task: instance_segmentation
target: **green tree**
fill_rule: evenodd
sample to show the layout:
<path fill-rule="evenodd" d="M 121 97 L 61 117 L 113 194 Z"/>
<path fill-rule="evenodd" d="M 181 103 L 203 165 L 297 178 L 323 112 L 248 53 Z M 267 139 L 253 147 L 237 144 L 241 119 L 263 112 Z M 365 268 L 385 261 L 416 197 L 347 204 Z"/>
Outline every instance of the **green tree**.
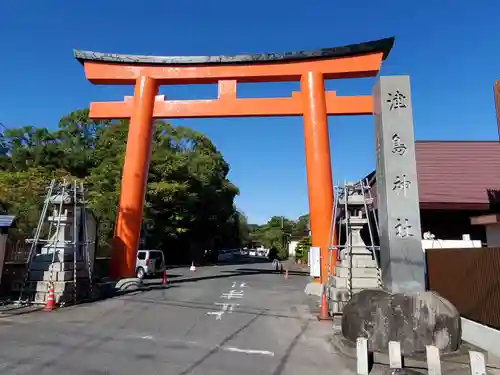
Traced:
<path fill-rule="evenodd" d="M 233 203 L 238 190 L 228 179 L 229 165 L 207 136 L 188 128 L 174 126 L 157 120 L 153 137 L 144 213 L 143 229 L 148 247 L 163 249 L 172 261 L 187 261 L 201 258 L 206 248 L 234 247 L 242 243 L 247 219 L 237 211 Z M 105 251 L 112 235 L 119 197 L 122 170 L 128 130 L 128 121 L 95 121 L 88 118 L 88 110 L 77 110 L 62 118 L 56 131 L 28 126 L 4 131 L 0 139 L 2 145 L 8 145 L 8 151 L 2 154 L 0 160 L 0 192 L 10 192 L 0 195 L 0 203 L 4 211 L 30 218 L 19 231 L 19 235 L 29 236 L 37 221 L 44 189 L 53 175 L 64 175 L 84 179 L 89 191 L 88 201 L 99 222 L 99 245 Z M 31 197 L 23 203 L 24 196 Z"/>
<path fill-rule="evenodd" d="M 303 261 L 308 261 L 308 256 L 311 245 L 312 245 L 310 236 L 306 236 L 301 239 L 297 244 L 295 251 L 295 259 L 299 259 Z"/>

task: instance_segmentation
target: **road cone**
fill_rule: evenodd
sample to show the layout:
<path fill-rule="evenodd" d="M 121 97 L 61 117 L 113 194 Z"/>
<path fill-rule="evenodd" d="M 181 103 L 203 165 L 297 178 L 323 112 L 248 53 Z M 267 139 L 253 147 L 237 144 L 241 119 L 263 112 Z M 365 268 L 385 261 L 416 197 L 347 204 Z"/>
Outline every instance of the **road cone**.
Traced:
<path fill-rule="evenodd" d="M 165 269 L 163 276 L 162 284 L 164 285 L 167 284 L 167 273 Z"/>
<path fill-rule="evenodd" d="M 55 296 L 54 287 L 52 283 L 49 288 L 49 294 L 47 299 L 47 303 L 44 309 L 45 312 L 49 312 L 53 310 L 56 306 L 55 305 Z"/>
<path fill-rule="evenodd" d="M 288 280 L 288 269 L 285 269 L 285 273 L 284 278 L 286 280 Z"/>
<path fill-rule="evenodd" d="M 196 271 L 196 268 L 193 261 L 192 264 L 190 268 L 190 272 L 191 270 L 192 272 Z"/>
<path fill-rule="evenodd" d="M 326 295 L 323 291 L 321 301 L 320 312 L 318 318 L 320 320 L 330 320 L 330 315 L 329 317 L 327 298 L 326 300 Z"/>

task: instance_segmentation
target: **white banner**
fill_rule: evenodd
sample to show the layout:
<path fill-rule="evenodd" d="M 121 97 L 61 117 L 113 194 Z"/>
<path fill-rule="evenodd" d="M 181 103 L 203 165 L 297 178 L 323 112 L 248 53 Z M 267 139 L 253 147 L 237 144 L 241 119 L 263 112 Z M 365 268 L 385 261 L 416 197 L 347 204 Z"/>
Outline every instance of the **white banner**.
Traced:
<path fill-rule="evenodd" d="M 310 272 L 310 276 L 315 277 L 320 277 L 320 268 L 321 270 L 320 261 L 320 247 L 310 247 L 308 259 L 309 260 Z"/>

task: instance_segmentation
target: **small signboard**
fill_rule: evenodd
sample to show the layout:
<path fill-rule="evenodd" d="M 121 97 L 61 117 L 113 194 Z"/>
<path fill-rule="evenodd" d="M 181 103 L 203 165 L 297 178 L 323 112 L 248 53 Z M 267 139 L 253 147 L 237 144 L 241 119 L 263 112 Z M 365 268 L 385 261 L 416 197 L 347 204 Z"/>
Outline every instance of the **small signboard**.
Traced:
<path fill-rule="evenodd" d="M 313 277 L 320 277 L 320 247 L 310 247 L 308 258 L 310 267 L 310 276 Z"/>

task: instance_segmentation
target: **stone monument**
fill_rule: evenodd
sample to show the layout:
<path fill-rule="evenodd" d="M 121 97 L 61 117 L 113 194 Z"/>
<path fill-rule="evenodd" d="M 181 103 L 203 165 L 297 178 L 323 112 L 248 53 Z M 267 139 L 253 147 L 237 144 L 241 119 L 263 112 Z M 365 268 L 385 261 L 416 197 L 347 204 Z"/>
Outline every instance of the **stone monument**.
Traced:
<path fill-rule="evenodd" d="M 459 313 L 451 303 L 437 294 L 425 291 L 425 261 L 421 241 L 422 236 L 420 222 L 419 200 L 409 77 L 405 76 L 379 77 L 373 91 L 376 144 L 376 173 L 380 250 L 380 265 L 384 290 L 364 290 L 355 295 L 345 306 L 341 324 L 343 336 L 354 344 L 359 336 L 367 338 L 369 350 L 386 352 L 390 341 L 400 341 L 403 355 L 410 355 L 424 352 L 427 345 L 434 345 L 444 352 L 457 350 L 461 341 L 461 323 Z"/>
<path fill-rule="evenodd" d="M 421 241 L 420 213 L 413 126 L 409 76 L 388 76 L 379 78 L 373 90 L 376 149 L 376 178 L 378 217 L 380 229 L 380 264 L 384 289 L 393 292 L 416 292 L 425 290 L 425 264 Z"/>

